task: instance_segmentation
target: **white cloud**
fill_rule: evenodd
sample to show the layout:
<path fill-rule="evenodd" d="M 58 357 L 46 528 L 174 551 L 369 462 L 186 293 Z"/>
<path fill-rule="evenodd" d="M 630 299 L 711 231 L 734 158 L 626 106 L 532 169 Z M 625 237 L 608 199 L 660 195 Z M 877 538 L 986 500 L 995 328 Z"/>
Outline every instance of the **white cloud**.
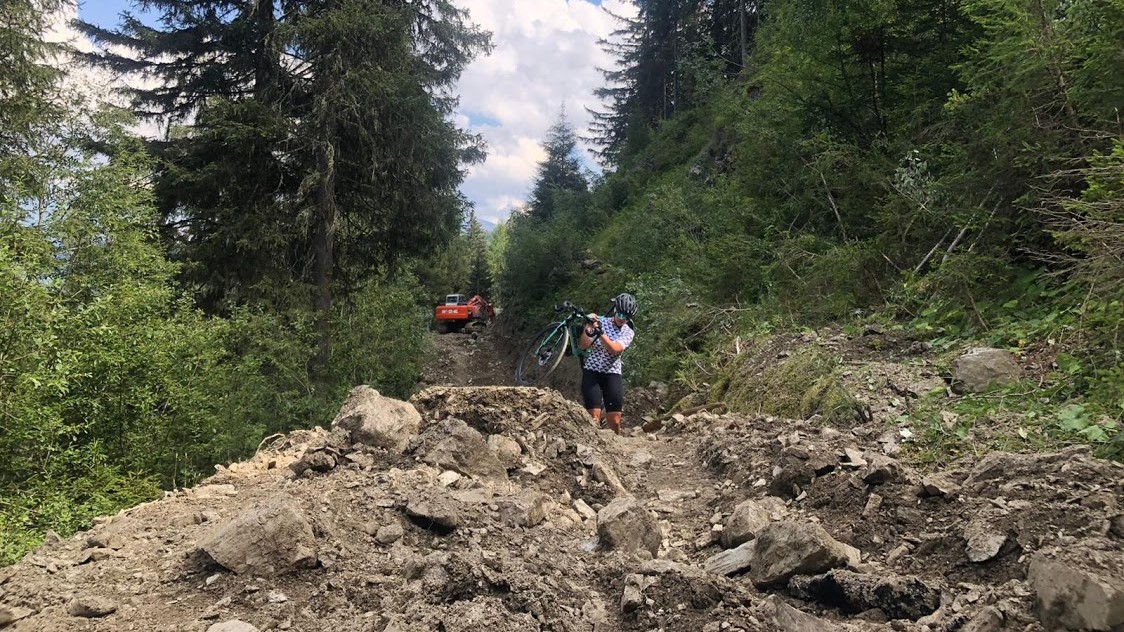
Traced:
<path fill-rule="evenodd" d="M 512 207 L 520 205 L 530 190 L 538 162 L 545 156 L 539 145 L 562 106 L 580 136 L 587 135 L 591 117 L 585 108 L 600 109 L 602 105 L 592 92 L 605 83 L 599 69 L 612 67 L 615 60 L 597 45 L 598 38 L 606 38 L 620 25 L 601 8 L 583 0 L 457 0 L 457 4 L 469 10 L 472 21 L 493 33 L 494 51 L 488 56 L 476 60 L 467 68 L 459 83 L 461 120 L 488 121 L 471 125 L 472 131 L 482 134 L 490 146 L 486 163 L 472 167 L 461 190 L 476 203 L 479 216 L 494 220 L 505 218 Z M 634 15 L 635 7 L 625 0 L 605 0 L 604 6 L 617 15 Z M 583 145 L 586 160 L 593 165 L 593 154 Z"/>

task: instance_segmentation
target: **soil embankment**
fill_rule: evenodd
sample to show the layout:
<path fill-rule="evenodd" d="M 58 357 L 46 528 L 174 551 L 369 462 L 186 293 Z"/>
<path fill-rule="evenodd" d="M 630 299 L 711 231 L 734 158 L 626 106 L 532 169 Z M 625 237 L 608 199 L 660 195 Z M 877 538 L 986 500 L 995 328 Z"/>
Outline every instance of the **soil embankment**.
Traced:
<path fill-rule="evenodd" d="M 996 453 L 966 459 L 942 471 L 918 471 L 892 457 L 894 442 L 873 420 L 838 428 L 818 421 L 701 412 L 672 420 L 659 433 L 618 436 L 591 427 L 581 406 L 551 390 L 508 387 L 513 360 L 489 333 L 437 336 L 425 388 L 405 406 L 361 388 L 354 390 L 333 428 L 297 432 L 264 447 L 253 459 L 221 468 L 202 485 L 106 518 L 85 534 L 50 542 L 0 574 L 0 627 L 13 630 L 312 631 L 610 630 L 876 631 L 1120 630 L 1124 624 L 1124 468 L 1077 449 L 1037 456 Z"/>

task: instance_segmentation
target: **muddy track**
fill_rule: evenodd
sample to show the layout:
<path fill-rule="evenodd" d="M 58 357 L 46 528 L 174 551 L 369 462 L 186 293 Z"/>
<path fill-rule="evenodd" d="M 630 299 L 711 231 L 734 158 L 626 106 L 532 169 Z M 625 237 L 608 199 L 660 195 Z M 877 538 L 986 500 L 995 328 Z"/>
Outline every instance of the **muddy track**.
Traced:
<path fill-rule="evenodd" d="M 259 630 L 494 631 L 549 630 L 596 632 L 631 630 L 832 632 L 842 630 L 968 632 L 1124 629 L 1124 469 L 1077 448 L 1044 456 L 997 453 L 970 457 L 943 471 L 920 471 L 887 455 L 895 444 L 877 423 L 834 428 L 819 422 L 703 412 L 675 419 L 655 435 L 631 429 L 623 438 L 593 427 L 578 403 L 554 390 L 508 387 L 515 346 L 489 332 L 479 337 L 451 334 L 435 338 L 426 387 L 405 405 L 356 388 L 333 428 L 297 432 L 266 446 L 253 459 L 223 467 L 201 485 L 101 520 L 91 531 L 48 543 L 11 568 L 0 570 L 0 628 L 15 630 L 141 630 L 223 632 Z M 894 370 L 896 380 L 910 379 L 909 367 Z"/>

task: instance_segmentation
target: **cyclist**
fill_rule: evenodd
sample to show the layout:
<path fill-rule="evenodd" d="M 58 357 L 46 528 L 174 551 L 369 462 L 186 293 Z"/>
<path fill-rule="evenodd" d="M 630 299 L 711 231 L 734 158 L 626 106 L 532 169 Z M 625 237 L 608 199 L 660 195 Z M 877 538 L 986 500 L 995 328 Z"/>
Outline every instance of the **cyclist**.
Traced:
<path fill-rule="evenodd" d="M 590 315 L 595 319 L 584 328 L 579 343 L 580 348 L 588 350 L 583 366 L 582 393 L 585 406 L 596 424 L 600 424 L 603 404 L 606 425 L 617 434 L 621 434 L 621 419 L 623 404 L 622 354 L 633 341 L 634 333 L 630 322 L 637 312 L 637 301 L 631 294 L 621 293 L 613 299 L 611 314 L 607 316 Z"/>

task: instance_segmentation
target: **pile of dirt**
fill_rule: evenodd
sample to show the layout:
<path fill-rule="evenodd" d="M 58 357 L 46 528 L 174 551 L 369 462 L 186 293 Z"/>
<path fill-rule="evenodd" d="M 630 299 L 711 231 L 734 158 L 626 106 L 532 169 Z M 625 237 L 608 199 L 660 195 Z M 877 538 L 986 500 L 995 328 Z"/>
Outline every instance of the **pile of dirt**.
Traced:
<path fill-rule="evenodd" d="M 595 632 L 633 630 L 830 632 L 835 631 L 992 632 L 1002 630 L 1121 630 L 1124 626 L 1124 468 L 1078 449 L 1039 455 L 994 454 L 964 460 L 941 472 L 920 472 L 892 457 L 901 438 L 864 422 L 836 430 L 821 422 L 703 412 L 674 418 L 669 432 L 616 435 L 593 427 L 581 406 L 546 388 L 437 386 L 400 403 L 358 386 L 331 427 L 280 436 L 248 461 L 221 468 L 203 484 L 102 519 L 88 532 L 49 542 L 0 574 L 0 628 L 15 630 L 136 630 L 222 632 L 261 630 L 498 631 L 547 630 Z"/>

